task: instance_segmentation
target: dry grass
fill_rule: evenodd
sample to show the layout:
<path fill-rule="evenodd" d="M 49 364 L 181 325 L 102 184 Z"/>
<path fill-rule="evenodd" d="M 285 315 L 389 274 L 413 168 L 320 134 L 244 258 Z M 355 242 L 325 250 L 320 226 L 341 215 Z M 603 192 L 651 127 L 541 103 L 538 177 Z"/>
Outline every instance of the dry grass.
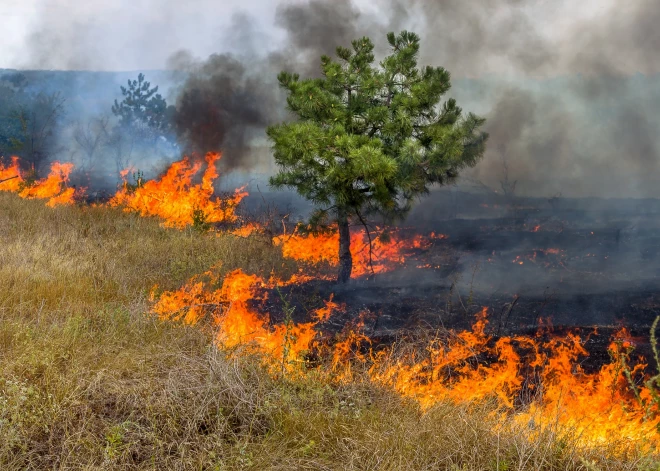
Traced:
<path fill-rule="evenodd" d="M 45 208 L 41 202 L 21 200 L 10 194 L 0 194 L 0 469 L 162 470 L 289 469 L 405 470 L 410 469 L 473 470 L 660 469 L 657 465 L 637 454 L 616 457 L 610 448 L 579 450 L 571 434 L 550 432 L 534 441 L 527 440 L 525 428 L 498 433 L 492 407 L 441 405 L 423 414 L 416 405 L 364 381 L 334 387 L 314 379 L 277 381 L 269 377 L 250 356 L 230 359 L 211 345 L 209 337 L 198 329 L 159 322 L 146 315 L 148 291 L 155 283 L 164 288 L 176 288 L 191 276 L 222 260 L 224 270 L 241 267 L 252 272 L 280 271 L 283 275 L 295 268 L 263 240 L 208 236 L 159 228 L 158 222 L 100 208 Z"/>

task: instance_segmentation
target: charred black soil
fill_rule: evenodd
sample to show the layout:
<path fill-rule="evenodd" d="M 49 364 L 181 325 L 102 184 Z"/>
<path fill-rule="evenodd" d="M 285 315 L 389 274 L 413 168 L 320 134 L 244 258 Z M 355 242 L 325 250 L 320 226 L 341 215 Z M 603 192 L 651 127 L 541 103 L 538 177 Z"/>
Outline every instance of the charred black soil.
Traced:
<path fill-rule="evenodd" d="M 387 343 L 413 332 L 432 332 L 438 329 L 469 330 L 475 319 L 474 314 L 487 306 L 489 314 L 488 333 L 496 337 L 521 334 L 534 335 L 540 329 L 562 335 L 572 331 L 580 334 L 590 355 L 584 362 L 587 369 L 595 368 L 609 360 L 607 347 L 614 332 L 625 326 L 636 341 L 637 351 L 650 356 L 649 329 L 660 310 L 660 206 L 656 200 L 500 200 L 471 195 L 455 198 L 463 205 L 452 215 L 452 193 L 444 193 L 445 204 L 420 205 L 400 230 L 404 234 L 442 233 L 446 238 L 432 240 L 430 247 L 411 253 L 402 266 L 392 271 L 354 280 L 344 286 L 328 281 L 315 281 L 281 291 L 296 308 L 294 318 L 299 321 L 309 320 L 307 313 L 332 294 L 335 302 L 345 305 L 345 311 L 335 313 L 323 327 L 330 335 L 363 318 L 365 333 L 374 341 Z M 275 321 L 281 321 L 280 296 L 273 292 L 267 302 Z M 436 208 L 444 208 L 448 212 L 442 215 Z"/>

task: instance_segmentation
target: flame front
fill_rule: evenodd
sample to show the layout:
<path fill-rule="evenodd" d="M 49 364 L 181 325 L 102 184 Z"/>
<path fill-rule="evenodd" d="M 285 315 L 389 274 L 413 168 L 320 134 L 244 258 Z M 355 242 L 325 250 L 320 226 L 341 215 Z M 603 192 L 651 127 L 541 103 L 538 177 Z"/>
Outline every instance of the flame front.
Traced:
<path fill-rule="evenodd" d="M 123 171 L 124 185 L 109 202 L 111 206 L 120 207 L 129 212 L 136 212 L 143 216 L 156 216 L 164 219 L 163 226 L 181 228 L 194 224 L 196 213 L 206 223 L 231 223 L 236 221 L 235 208 L 247 194 L 242 188 L 235 190 L 234 195 L 226 199 L 215 197 L 213 184 L 218 175 L 216 164 L 221 156 L 217 153 L 208 153 L 205 158 L 206 168 L 199 184 L 194 184 L 193 179 L 202 168 L 201 162 L 192 163 L 188 157 L 171 165 L 162 178 L 141 183 L 134 190 L 126 181 L 127 171 Z"/>
<path fill-rule="evenodd" d="M 621 353 L 627 342 L 615 341 L 609 346 L 613 361 L 594 373 L 586 374 L 579 363 L 587 354 L 580 337 L 574 334 L 542 340 L 541 332 L 536 338 L 524 336 L 493 338 L 486 334 L 488 323 L 486 307 L 480 311 L 470 331 L 450 332 L 443 338 L 437 338 L 408 354 L 399 354 L 394 347 L 378 351 L 371 351 L 369 338 L 360 329 L 364 321 L 359 321 L 356 328 L 346 330 L 340 339 L 324 350 L 319 326 L 342 307 L 330 299 L 312 315 L 316 321 L 298 324 L 290 322 L 271 324 L 269 314 L 254 307 L 266 298 L 265 290 L 293 282 L 272 280 L 266 282 L 258 276 L 245 274 L 239 270 L 227 274 L 220 289 L 208 289 L 219 281 L 211 272 L 206 273 L 204 282 L 197 277 L 178 291 L 162 293 L 152 308 L 161 319 L 181 319 L 192 324 L 211 317 L 219 347 L 230 350 L 243 346 L 262 355 L 264 361 L 273 371 L 302 374 L 310 370 L 331 382 L 351 380 L 357 363 L 363 366 L 371 381 L 390 387 L 402 395 L 415 399 L 424 410 L 442 402 L 469 404 L 495 400 L 496 409 L 502 416 L 502 426 L 523 427 L 531 438 L 550 429 L 556 433 L 576 434 L 585 446 L 619 442 L 624 450 L 633 445 L 655 450 L 660 444 L 657 429 L 660 425 L 659 411 L 650 399 L 652 392 L 641 386 L 637 398 L 629 389 Z M 327 369 L 306 364 L 306 354 L 314 349 L 323 354 L 330 364 Z M 640 375 L 642 364 L 629 371 L 632 376 Z"/>
<path fill-rule="evenodd" d="M 271 326 L 269 315 L 261 313 L 250 306 L 251 302 L 265 300 L 264 289 L 285 286 L 299 281 L 298 276 L 286 281 L 273 279 L 266 281 L 255 275 L 248 275 L 240 270 L 236 270 L 226 275 L 220 288 L 212 288 L 218 283 L 218 277 L 212 270 L 193 278 L 188 284 L 176 291 L 162 293 L 153 307 L 153 312 L 163 319 L 181 320 L 186 323 L 196 324 L 204 320 L 211 320 L 216 330 L 216 342 L 220 348 L 231 349 L 242 345 L 250 350 L 264 355 L 269 365 L 289 371 L 298 370 L 297 366 L 306 352 L 311 351 L 318 334 L 314 327 L 318 322 L 296 323 L 289 321 Z M 317 309 L 316 316 L 319 322 L 327 319 L 333 311 L 342 307 L 332 301 L 332 297 L 323 308 Z"/>
<path fill-rule="evenodd" d="M 395 233 L 390 235 L 388 239 L 380 238 L 381 230 L 376 230 L 371 236 L 371 244 L 369 237 L 363 229 L 351 230 L 351 252 L 353 263 L 352 278 L 356 278 L 373 273 L 381 273 L 389 271 L 403 264 L 406 260 L 406 253 L 416 249 L 427 248 L 431 243 L 429 239 L 420 235 L 416 235 L 411 238 L 404 238 Z M 303 234 L 297 231 L 292 234 L 274 237 L 274 243 L 282 247 L 282 252 L 285 257 L 315 265 L 326 263 L 334 268 L 339 265 L 338 251 L 339 243 L 339 233 L 335 230 L 327 233 L 315 233 Z M 430 238 L 439 239 L 447 237 L 432 233 Z"/>
<path fill-rule="evenodd" d="M 68 163 L 52 162 L 49 175 L 45 178 L 37 181 L 33 185 L 28 185 L 20 169 L 18 157 L 12 157 L 12 164 L 7 167 L 0 164 L 0 191 L 9 191 L 18 193 L 20 197 L 28 199 L 43 199 L 47 200 L 46 205 L 50 207 L 73 204 L 77 193 L 75 188 L 68 187 L 69 177 L 74 167 L 72 163 Z M 84 192 L 84 190 L 79 190 L 78 194 Z"/>
<path fill-rule="evenodd" d="M 660 446 L 660 438 L 657 432 L 660 421 L 657 408 L 649 399 L 651 391 L 642 387 L 637 398 L 630 390 L 621 358 L 621 341 L 610 344 L 611 363 L 603 365 L 597 373 L 587 374 L 582 369 L 579 362 L 588 355 L 579 336 L 570 334 L 565 337 L 553 337 L 544 342 L 534 338 L 521 336 L 500 338 L 491 346 L 492 339 L 484 333 L 487 323 L 485 308 L 478 316 L 471 332 L 461 332 L 445 342 L 433 342 L 427 346 L 427 354 L 421 359 L 411 356 L 393 358 L 383 354 L 370 369 L 372 380 L 391 386 L 401 394 L 416 399 L 424 409 L 446 400 L 458 403 L 470 403 L 494 397 L 504 412 L 514 411 L 515 423 L 526 425 L 530 434 L 538 434 L 551 427 L 560 427 L 565 432 L 580 436 L 583 444 L 598 445 L 613 441 L 641 445 L 648 448 Z M 631 373 L 631 377 L 639 373 L 645 365 L 637 365 Z M 493 358 L 487 365 L 478 360 L 480 356 Z"/>
<path fill-rule="evenodd" d="M 18 157 L 11 157 L 12 164 L 6 167 L 0 163 L 0 191 L 18 192 L 20 190 L 23 180 L 20 170 Z"/>
<path fill-rule="evenodd" d="M 654 391 L 642 384 L 644 364 L 628 367 L 631 343 L 623 329 L 613 340 L 609 348 L 612 360 L 595 372 L 585 372 L 579 364 L 587 354 L 579 335 L 553 336 L 545 331 L 536 336 L 492 337 L 488 334 L 487 308 L 479 311 L 471 330 L 462 332 L 449 331 L 409 352 L 399 352 L 395 346 L 374 350 L 363 328 L 367 312 L 331 342 L 323 337 L 323 327 L 333 314 L 346 308 L 330 298 L 310 313 L 310 322 L 295 323 L 292 318 L 293 308 L 283 299 L 285 319 L 276 323 L 264 306 L 270 291 L 319 277 L 315 274 L 294 276 L 287 280 L 269 279 L 235 270 L 221 276 L 217 267 L 193 278 L 178 290 L 152 294 L 153 312 L 162 319 L 206 326 L 212 330 L 217 346 L 228 351 L 258 353 L 273 374 L 305 374 L 309 372 L 330 382 L 348 381 L 359 374 L 418 402 L 424 411 L 441 402 L 468 403 L 493 401 L 502 426 L 524 431 L 531 439 L 547 431 L 574 435 L 584 446 L 617 443 L 623 454 L 633 447 L 657 451 L 660 444 L 660 413 Z M 126 183 L 109 203 L 146 216 L 159 216 L 165 226 L 181 228 L 193 224 L 196 212 L 209 223 L 237 221 L 234 210 L 246 193 L 238 189 L 230 199 L 215 198 L 213 191 L 218 154 L 207 154 L 204 172 L 198 185 L 191 182 L 202 166 L 187 159 L 174 163 L 160 180 L 146 182 L 133 189 Z M 404 263 L 415 250 L 423 250 L 442 235 L 406 238 L 395 232 L 389 239 L 376 236 L 370 254 L 369 239 L 363 231 L 351 232 L 354 277 L 388 271 Z M 49 206 L 73 203 L 76 192 L 68 183 L 73 164 L 53 163 L 48 177 L 28 187 L 15 157 L 9 166 L 0 166 L 0 191 L 14 191 L 24 198 L 46 199 Z M 338 234 L 308 234 L 295 233 L 274 238 L 284 256 L 309 264 L 337 265 Z M 525 258 L 536 262 L 537 252 L 561 258 L 565 255 L 558 249 L 540 249 Z M 246 236 L 261 229 L 254 224 L 233 230 L 236 235 Z M 326 361 L 308 363 L 310 351 Z"/>

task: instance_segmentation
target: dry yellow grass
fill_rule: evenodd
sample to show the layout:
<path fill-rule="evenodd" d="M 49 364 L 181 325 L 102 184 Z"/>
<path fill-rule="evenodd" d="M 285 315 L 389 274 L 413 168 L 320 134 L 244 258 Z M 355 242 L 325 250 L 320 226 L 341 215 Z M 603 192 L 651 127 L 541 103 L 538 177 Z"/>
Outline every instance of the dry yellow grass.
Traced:
<path fill-rule="evenodd" d="M 202 236 L 194 232 L 164 230 L 154 221 L 103 208 L 47 208 L 37 201 L 26 201 L 9 194 L 0 194 L 0 469 L 163 470 L 295 469 L 370 470 L 562 470 L 566 469 L 607 470 L 660 469 L 650 458 L 631 452 L 628 456 L 614 455 L 610 447 L 582 450 L 570 434 L 550 432 L 531 442 L 522 431 L 499 432 L 488 404 L 462 407 L 444 404 L 423 414 L 415 404 L 364 381 L 332 387 L 310 376 L 302 380 L 274 380 L 265 373 L 256 360 L 247 356 L 230 359 L 213 347 L 209 336 L 199 329 L 160 322 L 147 315 L 149 290 L 155 283 L 166 289 L 176 288 L 189 278 L 221 260 L 226 271 L 240 267 L 250 272 L 278 271 L 284 275 L 294 269 L 276 250 L 257 238 Z"/>

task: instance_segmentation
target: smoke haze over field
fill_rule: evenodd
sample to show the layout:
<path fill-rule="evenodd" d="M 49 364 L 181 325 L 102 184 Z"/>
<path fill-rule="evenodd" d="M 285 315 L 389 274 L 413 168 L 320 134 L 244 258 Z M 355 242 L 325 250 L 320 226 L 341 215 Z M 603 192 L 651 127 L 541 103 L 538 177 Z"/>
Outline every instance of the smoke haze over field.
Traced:
<path fill-rule="evenodd" d="M 207 0 L 184 2 L 146 0 L 105 4 L 70 0 L 33 0 L 18 7 L 0 7 L 0 15 L 8 20 L 8 31 L 0 43 L 6 53 L 2 67 L 52 69 L 133 70 L 172 68 L 183 71 L 186 78 L 171 83 L 168 101 L 177 106 L 176 131 L 184 148 L 197 150 L 226 149 L 225 166 L 250 168 L 254 163 L 253 145 L 264 145 L 263 130 L 267 124 L 287 118 L 275 78 L 278 71 L 285 68 L 306 75 L 318 74 L 319 56 L 364 34 L 372 37 L 382 55 L 386 31 L 408 28 L 422 35 L 421 63 L 445 66 L 452 74 L 454 85 L 450 93 L 466 111 L 474 111 L 488 118 L 486 127 L 491 136 L 485 160 L 467 174 L 495 188 L 503 177 L 503 158 L 520 194 L 580 196 L 660 196 L 659 160 L 660 58 L 659 6 L 651 0 L 558 1 L 488 0 L 477 3 L 454 0 L 379 0 L 298 1 L 284 2 L 248 0 L 217 3 Z"/>

